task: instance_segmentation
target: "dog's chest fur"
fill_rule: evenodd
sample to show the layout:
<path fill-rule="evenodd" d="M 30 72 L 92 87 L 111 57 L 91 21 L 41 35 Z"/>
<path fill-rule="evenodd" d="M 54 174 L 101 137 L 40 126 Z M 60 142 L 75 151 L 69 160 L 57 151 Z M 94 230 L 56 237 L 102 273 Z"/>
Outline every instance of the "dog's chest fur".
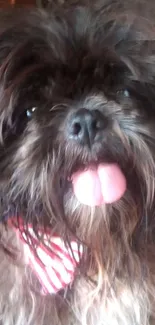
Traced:
<path fill-rule="evenodd" d="M 154 306 L 153 299 L 149 299 L 149 288 L 147 283 L 140 286 L 135 282 L 132 287 L 126 285 L 115 279 L 114 286 L 118 288 L 119 295 L 117 297 L 114 291 L 106 292 L 107 279 L 105 275 L 105 290 L 103 296 L 99 297 L 97 290 L 93 292 L 91 285 L 87 283 L 85 279 L 81 278 L 76 280 L 74 286 L 74 296 L 66 290 L 65 294 L 45 295 L 40 294 L 40 286 L 32 271 L 26 266 L 27 262 L 27 258 L 22 251 L 21 241 L 15 231 L 11 229 L 6 232 L 3 228 L 3 235 L 9 247 L 16 247 L 17 257 L 15 262 L 7 255 L 5 251 L 0 250 L 0 258 L 1 262 L 0 267 L 0 316 L 0 324 L 11 325 L 47 325 L 51 324 L 56 325 L 88 325 L 140 325 L 154 325 L 154 321 L 150 319 Z M 150 285 L 150 291 L 155 290 Z M 63 299 L 65 295 L 66 301 Z M 93 301 L 91 296 L 94 296 Z"/>

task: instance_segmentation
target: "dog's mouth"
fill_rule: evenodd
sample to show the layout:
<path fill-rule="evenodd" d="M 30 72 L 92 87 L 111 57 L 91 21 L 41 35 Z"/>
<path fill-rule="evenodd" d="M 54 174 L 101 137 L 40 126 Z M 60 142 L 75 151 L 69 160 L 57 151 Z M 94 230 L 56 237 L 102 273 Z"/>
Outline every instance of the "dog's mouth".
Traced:
<path fill-rule="evenodd" d="M 72 175 L 72 184 L 74 193 L 79 202 L 86 205 L 91 206 L 99 206 L 106 203 L 106 204 L 115 202 L 119 200 L 124 194 L 126 190 L 126 179 L 123 173 L 118 164 L 112 163 L 103 163 L 96 166 L 91 166 L 83 171 L 78 171 Z"/>

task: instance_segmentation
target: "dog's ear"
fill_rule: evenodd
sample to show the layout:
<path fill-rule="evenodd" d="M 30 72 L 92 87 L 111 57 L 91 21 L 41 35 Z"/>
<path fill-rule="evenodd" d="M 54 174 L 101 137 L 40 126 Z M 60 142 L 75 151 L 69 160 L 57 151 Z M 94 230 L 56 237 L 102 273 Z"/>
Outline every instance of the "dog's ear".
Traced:
<path fill-rule="evenodd" d="M 121 4 L 118 2 L 111 6 L 100 7 L 96 21 L 92 19 L 91 25 L 89 29 L 92 34 L 92 52 L 96 51 L 100 52 L 106 48 L 109 48 L 125 65 L 135 79 L 143 81 L 154 81 L 155 73 L 155 27 L 154 18 L 151 13 L 142 3 L 139 9 L 133 2 L 130 9 L 130 3 L 125 2 Z M 155 7 L 152 2 L 151 7 Z M 106 14 L 105 8 L 108 14 Z M 120 4 L 120 7 L 117 5 Z"/>
<path fill-rule="evenodd" d="M 121 59 L 124 63 L 128 69 L 130 73 L 130 78 L 133 80 L 138 81 L 142 83 L 146 83 L 154 85 L 155 83 L 155 41 L 145 41 L 139 40 L 141 41 L 136 41 L 128 43 L 127 44 L 126 49 L 123 53 L 123 50 L 121 54 Z"/>
<path fill-rule="evenodd" d="M 11 50 L 10 48 L 10 55 L 6 56 L 4 60 L 0 62 L 0 114 L 0 143 L 3 145 L 8 133 L 12 126 L 12 120 L 14 109 L 16 103 L 17 95 L 16 87 L 14 82 L 8 79 L 8 75 L 10 72 L 12 68 L 15 61 L 15 57 L 13 60 Z M 1 56 L 3 51 L 3 46 L 4 44 L 0 42 L 0 48 Z"/>
<path fill-rule="evenodd" d="M 0 75 L 0 144 L 3 145 L 7 134 L 7 130 L 10 128 L 11 128 L 12 119 L 13 109 L 13 99 L 11 93 L 11 89 L 9 89 L 5 88 L 5 84 L 2 75 Z"/>
<path fill-rule="evenodd" d="M 45 34 L 40 32 L 42 31 L 39 22 L 43 24 L 45 18 L 43 14 L 29 10 L 20 10 L 16 10 L 0 11 L 0 143 L 3 145 L 9 131 L 12 127 L 12 119 L 17 102 L 18 101 L 19 89 L 27 74 L 31 74 L 37 65 L 42 64 L 41 59 L 41 55 L 42 43 L 44 46 Z M 41 51 L 38 51 L 39 47 Z"/>
<path fill-rule="evenodd" d="M 111 34 L 113 35 L 113 45 L 115 50 L 117 54 L 128 69 L 130 73 L 130 77 L 138 81 L 151 83 L 155 83 L 155 25 L 154 20 L 151 20 L 151 14 L 149 14 L 150 19 L 147 19 L 147 8 L 145 13 L 143 10 L 141 15 L 133 14 L 128 13 L 127 15 L 123 14 L 118 15 L 115 21 L 113 21 L 113 25 Z M 145 5 L 144 8 L 145 11 Z"/>

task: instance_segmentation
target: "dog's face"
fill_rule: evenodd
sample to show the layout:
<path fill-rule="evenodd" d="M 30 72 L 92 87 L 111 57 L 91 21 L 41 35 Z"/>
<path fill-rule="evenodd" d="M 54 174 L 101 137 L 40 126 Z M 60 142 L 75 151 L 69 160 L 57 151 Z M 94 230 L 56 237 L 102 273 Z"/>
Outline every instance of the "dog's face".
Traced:
<path fill-rule="evenodd" d="M 71 13 L 66 12 L 55 17 L 44 13 L 28 13 L 17 20 L 8 17 L 8 22 L 0 34 L 0 109 L 1 119 L 0 126 L 1 136 L 0 159 L 1 208 L 3 217 L 13 215 L 22 216 L 26 223 L 32 223 L 36 231 L 40 224 L 50 227 L 52 231 L 59 233 L 67 239 L 74 234 L 90 248 L 94 248 L 98 254 L 98 259 L 102 265 L 115 254 L 124 257 L 129 247 L 129 239 L 134 243 L 134 233 L 143 225 L 151 210 L 154 197 L 154 175 L 155 99 L 153 58 L 152 54 L 153 50 L 143 42 L 139 31 L 134 33 L 135 26 L 125 24 L 123 20 L 118 24 L 114 19 L 106 17 L 103 12 L 99 13 L 84 9 L 77 9 Z M 124 196 L 117 202 L 92 209 L 79 203 L 74 194 L 72 184 L 72 175 L 76 172 L 104 162 L 118 164 L 126 178 L 127 190 Z M 104 257 L 100 253 L 104 245 Z"/>

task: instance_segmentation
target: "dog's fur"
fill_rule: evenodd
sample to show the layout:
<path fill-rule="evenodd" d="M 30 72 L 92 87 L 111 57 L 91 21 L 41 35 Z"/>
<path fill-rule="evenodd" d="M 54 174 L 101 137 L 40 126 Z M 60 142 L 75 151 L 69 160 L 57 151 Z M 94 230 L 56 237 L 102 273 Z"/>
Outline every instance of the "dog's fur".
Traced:
<path fill-rule="evenodd" d="M 155 9 L 154 1 L 105 1 L 94 2 L 82 1 L 80 5 L 68 3 L 63 7 L 54 7 L 52 12 L 28 11 L 18 11 L 2 12 L 0 18 L 0 201 L 1 222 L 0 279 L 0 324 L 7 325 L 140 325 L 155 324 L 155 163 L 155 25 L 154 21 Z M 44 241 L 37 230 L 41 227 L 50 229 L 51 236 L 56 233 L 69 245 L 71 238 L 75 238 L 79 244 L 83 243 L 84 251 L 73 283 L 67 289 L 52 296 L 41 296 L 39 284 L 33 273 L 26 264 L 22 244 L 15 231 L 8 223 L 13 216 L 24 219 L 25 231 L 28 239 L 28 224 L 32 224 L 38 239 Z M 74 172 L 92 164 L 101 162 L 118 162 L 127 180 L 127 190 L 123 198 L 116 203 L 92 209 L 79 204 L 74 196 L 69 180 Z M 81 107 L 100 110 L 106 122 L 101 141 L 90 149 L 80 146 L 67 138 L 67 124 L 71 113 Z M 35 107 L 35 112 L 30 110 Z"/>

